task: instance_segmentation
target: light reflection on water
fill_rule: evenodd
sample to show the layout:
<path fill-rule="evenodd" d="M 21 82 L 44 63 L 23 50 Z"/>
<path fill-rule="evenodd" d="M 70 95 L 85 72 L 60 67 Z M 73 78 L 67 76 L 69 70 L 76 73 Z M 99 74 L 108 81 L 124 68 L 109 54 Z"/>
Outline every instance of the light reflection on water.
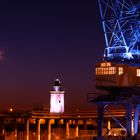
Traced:
<path fill-rule="evenodd" d="M 5 132 L 5 140 L 26 140 L 26 136 L 24 132 L 23 131 L 17 132 L 17 134 L 14 133 L 16 132 L 11 131 L 13 132 Z M 63 133 L 59 134 L 60 133 L 52 133 L 51 136 L 51 140 L 52 140 L 61 139 L 59 140 L 63 139 Z M 37 133 L 32 131 L 30 131 L 29 136 L 29 140 L 37 140 L 38 136 L 37 138 Z M 40 140 L 47 140 L 48 139 L 48 135 L 47 131 L 43 131 L 42 133 L 41 131 Z"/>
<path fill-rule="evenodd" d="M 13 131 L 9 131 L 11 132 L 5 132 L 5 140 L 26 140 L 26 136 L 24 131 L 18 131 L 17 134 Z M 51 138 L 51 140 L 62 140 L 66 139 L 65 130 L 61 128 L 54 128 L 56 129 L 52 129 Z M 83 136 L 88 135 L 93 136 L 93 130 L 81 130 L 83 131 L 79 131 L 79 136 L 85 135 Z M 34 131 L 30 131 L 29 136 L 29 140 L 38 140 L 37 133 Z M 41 131 L 40 136 L 40 140 L 48 140 L 48 132 L 46 131 Z M 70 129 L 70 137 L 75 137 L 75 129 Z"/>
<path fill-rule="evenodd" d="M 17 134 L 13 131 L 9 131 L 11 132 L 5 132 L 5 140 L 26 140 L 26 137 L 25 132 L 21 131 L 18 131 Z M 61 140 L 66 138 L 65 131 L 64 129 L 58 128 L 54 128 L 56 129 L 52 129 L 51 138 L 51 140 Z M 30 131 L 29 136 L 29 140 L 37 140 L 38 136 L 37 138 L 37 132 L 33 131 Z M 41 131 L 40 136 L 40 140 L 48 140 L 48 132 L 46 131 Z M 74 136 L 74 130 L 71 130 L 71 136 Z"/>

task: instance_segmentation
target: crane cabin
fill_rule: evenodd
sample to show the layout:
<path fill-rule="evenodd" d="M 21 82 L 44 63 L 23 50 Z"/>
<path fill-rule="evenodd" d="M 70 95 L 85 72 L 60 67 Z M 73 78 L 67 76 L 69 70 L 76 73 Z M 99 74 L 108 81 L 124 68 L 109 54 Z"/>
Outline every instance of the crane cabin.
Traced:
<path fill-rule="evenodd" d="M 110 88 L 126 88 L 131 87 L 131 88 L 140 86 L 140 66 L 133 66 L 126 64 L 121 64 L 110 62 L 100 62 L 102 63 L 97 63 L 95 71 L 96 75 L 95 77 L 96 83 L 96 88 L 98 89 L 102 89 L 106 90 Z"/>

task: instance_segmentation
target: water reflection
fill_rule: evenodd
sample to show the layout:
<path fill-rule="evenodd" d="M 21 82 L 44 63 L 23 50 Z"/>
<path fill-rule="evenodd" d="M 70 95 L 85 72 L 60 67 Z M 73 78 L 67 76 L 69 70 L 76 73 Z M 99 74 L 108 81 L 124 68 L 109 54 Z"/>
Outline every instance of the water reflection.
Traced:
<path fill-rule="evenodd" d="M 27 139 L 26 135 L 24 131 L 6 131 L 5 134 L 5 139 L 3 140 L 27 140 Z M 62 128 L 53 128 L 52 131 L 51 136 L 51 140 L 62 140 L 66 139 L 65 130 Z M 38 139 L 38 137 L 37 132 L 33 131 L 30 131 L 29 134 L 29 140 L 48 140 L 48 134 L 47 130 L 42 130 L 44 131 L 41 131 L 40 135 L 40 139 Z M 83 131 L 79 132 L 80 136 L 82 136 L 82 134 L 85 135 L 90 136 L 88 135 L 93 136 L 93 131 L 86 131 L 82 132 Z M 71 139 L 73 137 L 75 137 L 75 129 L 71 129 L 70 131 L 70 135 Z"/>
<path fill-rule="evenodd" d="M 9 132 L 5 132 L 5 140 L 26 140 L 26 136 L 24 131 L 18 131 L 16 134 L 13 130 L 12 133 L 10 130 Z M 65 134 L 64 130 L 60 128 L 55 128 L 57 129 L 52 129 L 51 138 L 51 140 L 61 140 L 65 138 Z M 29 134 L 29 140 L 38 140 L 38 136 L 36 132 L 34 131 L 30 131 Z M 40 140 L 48 140 L 48 135 L 47 131 L 41 131 L 40 138 Z"/>

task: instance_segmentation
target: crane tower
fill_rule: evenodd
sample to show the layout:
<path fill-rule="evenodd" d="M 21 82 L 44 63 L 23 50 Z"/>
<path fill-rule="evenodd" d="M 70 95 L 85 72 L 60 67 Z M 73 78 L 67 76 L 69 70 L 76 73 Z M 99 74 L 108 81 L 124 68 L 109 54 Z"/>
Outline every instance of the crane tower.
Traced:
<path fill-rule="evenodd" d="M 100 12 L 102 23 L 105 40 L 104 60 L 110 61 L 125 62 L 132 62 L 136 63 L 140 61 L 140 4 L 139 0 L 98 0 L 99 4 Z"/>

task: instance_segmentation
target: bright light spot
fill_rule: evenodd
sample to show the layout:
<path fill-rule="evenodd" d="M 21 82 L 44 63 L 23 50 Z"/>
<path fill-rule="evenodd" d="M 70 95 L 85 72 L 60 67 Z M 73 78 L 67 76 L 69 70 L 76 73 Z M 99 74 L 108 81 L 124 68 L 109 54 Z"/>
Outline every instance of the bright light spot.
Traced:
<path fill-rule="evenodd" d="M 59 86 L 54 86 L 54 90 L 57 91 L 59 91 Z"/>
<path fill-rule="evenodd" d="M 126 56 L 128 59 L 133 58 L 132 54 L 129 52 L 125 54 L 127 55 Z"/>
<path fill-rule="evenodd" d="M 56 81 L 59 81 L 59 84 L 60 82 L 58 78 L 57 77 Z"/>
<path fill-rule="evenodd" d="M 13 135 L 16 137 L 17 137 L 17 134 Z"/>
<path fill-rule="evenodd" d="M 35 137 L 36 133 L 35 132 L 32 133 Z"/>
<path fill-rule="evenodd" d="M 13 112 L 13 108 L 10 108 L 9 111 L 12 112 Z"/>

